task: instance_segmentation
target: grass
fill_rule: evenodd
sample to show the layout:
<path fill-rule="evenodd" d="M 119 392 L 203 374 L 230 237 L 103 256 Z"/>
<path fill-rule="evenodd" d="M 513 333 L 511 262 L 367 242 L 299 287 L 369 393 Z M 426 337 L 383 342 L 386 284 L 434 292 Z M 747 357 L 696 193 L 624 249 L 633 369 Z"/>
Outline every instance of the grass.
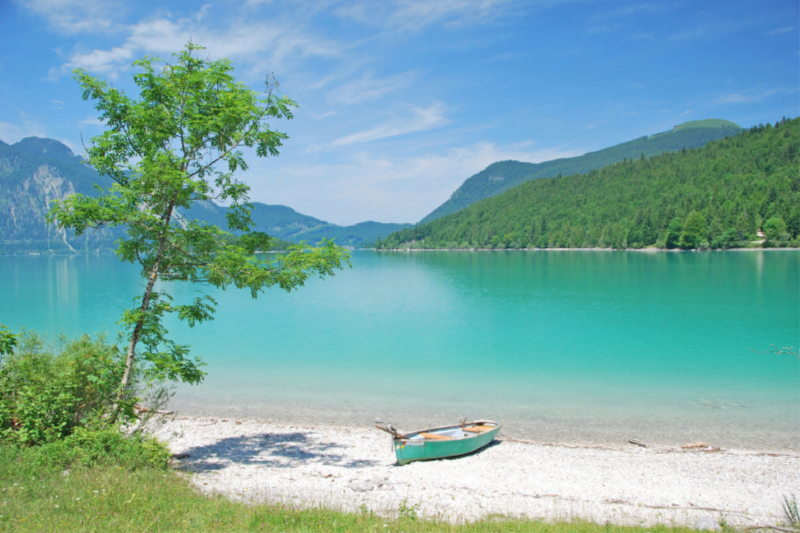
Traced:
<path fill-rule="evenodd" d="M 0 531 L 38 532 L 43 531 L 97 532 L 188 531 L 216 532 L 273 531 L 303 532 L 324 531 L 353 533 L 358 532 L 510 532 L 595 533 L 674 532 L 687 530 L 664 527 L 637 528 L 587 523 L 547 523 L 523 520 L 488 519 L 480 522 L 458 526 L 415 518 L 413 512 L 400 513 L 400 520 L 389 520 L 368 512 L 345 513 L 324 509 L 301 510 L 265 504 L 253 505 L 232 502 L 221 496 L 205 496 L 193 489 L 186 478 L 173 470 L 147 467 L 133 470 L 117 465 L 73 466 L 67 475 L 60 464 L 38 464 L 30 460 L 30 454 L 2 449 L 0 453 Z"/>

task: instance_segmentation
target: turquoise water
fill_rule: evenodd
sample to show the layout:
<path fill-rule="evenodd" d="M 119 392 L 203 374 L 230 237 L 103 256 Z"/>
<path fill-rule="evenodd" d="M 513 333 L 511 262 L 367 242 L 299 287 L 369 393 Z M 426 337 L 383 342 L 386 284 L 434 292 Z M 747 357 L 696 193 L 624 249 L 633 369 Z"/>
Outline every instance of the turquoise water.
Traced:
<path fill-rule="evenodd" d="M 590 252 L 581 251 L 376 253 L 365 251 L 353 253 L 353 268 L 289 294 L 272 289 L 253 301 L 245 291 L 211 292 L 219 303 L 216 321 L 191 329 L 175 323 L 170 328 L 176 339 L 194 346 L 193 353 L 206 360 L 208 376 L 200 387 L 179 386 L 172 405 L 183 412 L 311 422 L 368 423 L 377 415 L 408 428 L 451 421 L 462 417 L 503 419 L 506 434 L 543 441 L 623 442 L 629 438 L 672 444 L 702 440 L 725 446 L 800 449 L 800 362 L 797 357 L 764 353 L 771 345 L 800 347 L 800 253 L 792 251 L 680 253 Z M 114 331 L 122 310 L 143 287 L 136 267 L 120 264 L 113 255 L 82 257 L 0 257 L 0 321 L 15 330 L 23 326 L 52 334 Z M 171 286 L 178 300 L 194 296 L 195 286 Z"/>

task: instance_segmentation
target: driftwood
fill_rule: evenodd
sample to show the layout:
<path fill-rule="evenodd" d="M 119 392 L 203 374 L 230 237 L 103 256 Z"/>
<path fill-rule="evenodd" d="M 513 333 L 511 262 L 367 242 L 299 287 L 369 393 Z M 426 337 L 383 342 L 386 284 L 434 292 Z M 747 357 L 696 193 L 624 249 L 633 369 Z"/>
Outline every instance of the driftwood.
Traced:
<path fill-rule="evenodd" d="M 721 451 L 720 447 L 716 447 L 704 442 L 699 442 L 682 445 L 679 449 L 677 446 L 663 445 L 648 443 L 635 439 L 629 439 L 628 442 L 635 445 L 646 448 L 651 447 L 666 449 L 670 451 L 691 450 L 695 451 L 714 452 Z"/>
<path fill-rule="evenodd" d="M 170 415 L 174 414 L 174 411 L 153 410 L 145 407 L 140 406 L 136 405 L 135 410 L 139 413 L 150 413 L 166 415 Z"/>

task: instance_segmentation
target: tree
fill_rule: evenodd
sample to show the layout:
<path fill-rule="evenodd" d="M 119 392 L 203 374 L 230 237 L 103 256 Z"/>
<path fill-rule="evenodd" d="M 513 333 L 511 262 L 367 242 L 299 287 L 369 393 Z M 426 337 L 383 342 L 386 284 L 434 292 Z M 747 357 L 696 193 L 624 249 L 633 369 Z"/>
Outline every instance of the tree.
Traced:
<path fill-rule="evenodd" d="M 249 187 L 233 177 L 235 171 L 248 169 L 241 148 L 254 148 L 258 157 L 275 156 L 287 135 L 270 128 L 268 119 L 291 119 L 295 102 L 285 96 L 277 96 L 278 83 L 268 76 L 264 96 L 234 80 L 232 63 L 226 59 L 211 62 L 194 57 L 193 52 L 204 48 L 190 42 L 171 65 L 147 56 L 133 64 L 141 70 L 132 77 L 141 95 L 138 101 L 80 69 L 73 73 L 83 90 L 83 100 L 93 100 L 106 129 L 87 149 L 88 164 L 115 181 L 97 197 L 76 194 L 53 204 L 48 218 L 60 228 L 72 228 L 78 236 L 88 229 L 118 226 L 125 227 L 126 235 L 117 241 L 116 254 L 125 262 L 138 263 L 147 282 L 143 293 L 124 314 L 120 322 L 129 332 L 126 365 L 111 418 L 116 419 L 121 398 L 130 392 L 131 376 L 137 361 L 144 360 L 140 367 L 149 378 L 199 383 L 204 376 L 199 359 L 188 359 L 189 347 L 170 341 L 162 319 L 173 312 L 192 327 L 213 318 L 215 300 L 207 293 L 179 306 L 165 290 L 156 290 L 156 281 L 184 281 L 225 289 L 230 286 L 248 289 L 254 299 L 263 289 L 276 285 L 288 291 L 303 285 L 310 274 L 331 275 L 350 259 L 345 250 L 324 239 L 316 249 L 303 244 L 292 247 L 286 255 L 257 257 L 254 252 L 268 250 L 273 239 L 264 233 L 251 231 Z M 228 202 L 227 230 L 182 216 L 194 203 L 216 200 Z"/>
<path fill-rule="evenodd" d="M 771 217 L 764 223 L 763 228 L 764 233 L 768 241 L 773 242 L 777 241 L 782 234 L 786 232 L 786 224 L 782 218 L 778 217 Z"/>
<path fill-rule="evenodd" d="M 668 226 L 666 234 L 665 243 L 666 248 L 671 249 L 675 248 L 678 244 L 682 229 L 682 225 L 680 220 L 678 217 L 674 217 L 670 222 Z"/>
<path fill-rule="evenodd" d="M 692 249 L 697 247 L 702 240 L 705 229 L 705 219 L 702 213 L 694 211 L 687 216 L 680 239 L 680 247 L 686 249 Z"/>

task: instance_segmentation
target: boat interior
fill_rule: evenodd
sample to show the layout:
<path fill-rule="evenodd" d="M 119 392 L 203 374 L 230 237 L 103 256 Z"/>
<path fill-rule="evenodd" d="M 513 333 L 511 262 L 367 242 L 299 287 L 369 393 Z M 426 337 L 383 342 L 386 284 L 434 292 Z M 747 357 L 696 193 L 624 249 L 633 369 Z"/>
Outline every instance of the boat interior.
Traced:
<path fill-rule="evenodd" d="M 408 437 L 411 440 L 449 440 L 466 438 L 476 436 L 482 433 L 493 430 L 498 426 L 496 422 L 481 421 L 473 424 L 469 424 L 462 426 L 455 426 L 431 429 L 419 432 Z"/>

